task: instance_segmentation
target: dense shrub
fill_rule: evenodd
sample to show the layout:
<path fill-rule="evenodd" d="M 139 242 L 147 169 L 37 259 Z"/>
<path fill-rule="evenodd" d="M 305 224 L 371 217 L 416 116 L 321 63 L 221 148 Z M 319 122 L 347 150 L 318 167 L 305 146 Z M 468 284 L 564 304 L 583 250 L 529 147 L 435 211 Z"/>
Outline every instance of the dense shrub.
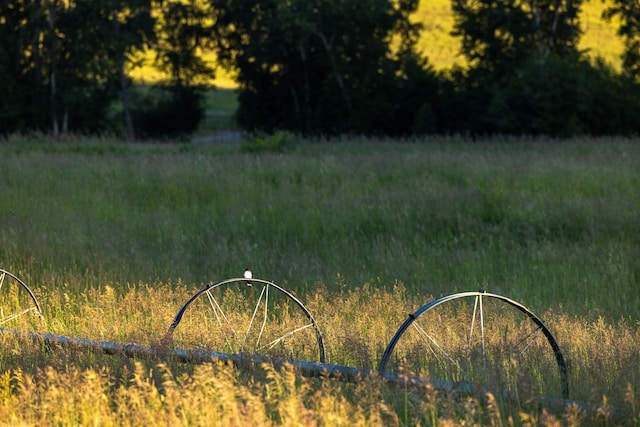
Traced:
<path fill-rule="evenodd" d="M 149 139 L 184 137 L 194 132 L 197 128 L 204 114 L 203 99 L 204 95 L 200 89 L 189 87 L 156 86 L 141 94 L 137 99 L 133 108 L 133 118 L 136 130 L 136 137 L 144 139 Z"/>

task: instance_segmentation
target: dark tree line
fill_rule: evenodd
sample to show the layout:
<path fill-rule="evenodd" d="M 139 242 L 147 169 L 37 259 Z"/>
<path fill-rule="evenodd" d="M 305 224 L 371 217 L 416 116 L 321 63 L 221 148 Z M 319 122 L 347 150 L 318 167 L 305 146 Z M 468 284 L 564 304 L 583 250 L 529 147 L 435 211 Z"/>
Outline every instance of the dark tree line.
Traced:
<path fill-rule="evenodd" d="M 210 37 L 207 23 L 201 8 L 196 5 L 150 0 L 5 0 L 0 3 L 0 134 L 41 130 L 56 135 L 63 132 L 82 132 L 91 133 L 120 131 L 129 139 L 148 136 L 173 135 L 191 132 L 202 116 L 201 91 L 197 79 L 203 75 L 210 78 L 212 71 L 199 61 L 199 51 Z M 129 75 L 137 53 L 151 47 L 158 53 L 157 67 L 171 76 L 167 82 L 151 91 L 135 88 Z"/>
<path fill-rule="evenodd" d="M 581 33 L 578 16 L 583 0 L 451 0 L 455 18 L 455 32 L 462 40 L 461 52 L 471 64 L 471 69 L 452 73 L 456 94 L 466 106 L 458 119 L 464 123 L 461 128 L 473 133 L 517 133 L 563 135 L 588 134 L 634 134 L 640 130 L 637 118 L 640 95 L 638 82 L 630 73 L 617 74 L 602 62 L 590 63 L 577 48 Z M 627 0 L 615 0 L 626 4 Z"/>
<path fill-rule="evenodd" d="M 582 32 L 578 18 L 583 0 L 450 0 L 455 20 L 454 31 L 469 67 L 437 71 L 415 49 L 422 27 L 410 19 L 420 0 L 101 0 L 6 0 L 0 3 L 0 134 L 40 130 L 57 134 L 64 132 L 120 132 L 129 139 L 187 134 L 196 129 L 203 115 L 203 92 L 215 71 L 202 59 L 205 51 L 215 52 L 222 67 L 235 71 L 239 88 L 238 125 L 252 131 L 289 130 L 306 134 L 339 134 L 346 133 L 394 135 L 465 132 L 478 135 L 496 133 L 566 135 L 585 134 L 636 134 L 640 129 L 637 118 L 640 105 L 640 6 L 637 0 L 612 0 L 603 18 L 617 17 L 621 23 L 618 33 L 625 43 L 622 72 L 614 71 L 601 61 L 589 61 L 577 47 Z M 150 87 L 133 84 L 129 75 L 138 53 L 148 48 L 156 52 L 155 66 L 170 76 L 164 83 Z"/>
<path fill-rule="evenodd" d="M 412 115 L 435 82 L 435 77 L 413 50 L 419 34 L 419 26 L 409 23 L 409 15 L 417 8 L 418 0 L 401 0 L 393 2 L 386 0 L 294 0 L 286 1 L 270 0 L 258 2 L 213 0 L 214 7 L 220 11 L 217 29 L 221 42 L 219 59 L 227 66 L 237 70 L 240 87 L 238 121 L 242 127 L 266 130 L 282 128 L 311 133 L 375 132 L 397 134 L 411 128 Z M 397 44 L 396 50 L 390 49 L 393 43 Z"/>

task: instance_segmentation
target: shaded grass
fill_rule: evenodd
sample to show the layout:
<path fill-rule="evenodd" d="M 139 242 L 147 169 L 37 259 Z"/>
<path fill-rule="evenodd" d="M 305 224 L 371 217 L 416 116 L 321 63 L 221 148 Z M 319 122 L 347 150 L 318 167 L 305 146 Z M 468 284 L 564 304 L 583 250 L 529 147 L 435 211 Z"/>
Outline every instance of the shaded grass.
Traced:
<path fill-rule="evenodd" d="M 30 284 L 43 285 L 43 279 L 66 283 L 79 290 L 102 283 L 106 279 L 116 284 L 176 280 L 199 284 L 240 275 L 249 265 L 257 276 L 287 283 L 303 295 L 321 282 L 332 292 L 336 275 L 340 274 L 350 283 L 390 287 L 398 279 L 413 293 L 435 295 L 483 287 L 525 302 L 535 310 L 561 306 L 570 314 L 637 316 L 640 311 L 640 297 L 634 291 L 640 274 L 637 263 L 640 230 L 638 186 L 640 179 L 635 163 L 639 147 L 635 141 L 621 139 L 579 140 L 561 142 L 496 140 L 480 144 L 456 143 L 437 138 L 420 143 L 366 142 L 305 142 L 286 154 L 244 154 L 232 146 L 218 145 L 209 147 L 107 144 L 11 144 L 0 147 L 5 164 L 2 181 L 0 256 L 6 269 L 26 275 Z"/>
<path fill-rule="evenodd" d="M 214 132 L 222 130 L 236 129 L 237 125 L 235 121 L 235 113 L 238 107 L 237 92 L 232 89 L 218 89 L 207 90 L 205 98 L 205 115 L 204 119 L 200 124 L 198 132 L 203 133 Z"/>

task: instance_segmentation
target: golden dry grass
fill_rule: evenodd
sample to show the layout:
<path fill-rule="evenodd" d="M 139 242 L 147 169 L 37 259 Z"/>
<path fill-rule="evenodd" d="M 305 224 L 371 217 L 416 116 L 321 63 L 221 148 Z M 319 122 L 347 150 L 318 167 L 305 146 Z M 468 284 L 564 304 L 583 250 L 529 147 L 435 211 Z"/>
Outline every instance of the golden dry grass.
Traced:
<path fill-rule="evenodd" d="M 0 377 L 0 423 L 18 425 L 245 425 L 430 425 L 436 420 L 439 425 L 480 424 L 509 425 L 579 425 L 596 421 L 604 425 L 637 423 L 640 412 L 637 393 L 640 380 L 637 352 L 640 347 L 640 327 L 626 322 L 609 323 L 602 319 L 590 321 L 550 311 L 543 314 L 570 362 L 571 399 L 593 404 L 593 410 L 553 403 L 539 411 L 527 403 L 495 389 L 466 396 L 451 394 L 428 387 L 398 388 L 385 384 L 375 377 L 365 378 L 355 384 L 329 379 L 312 379 L 299 376 L 292 367 L 277 368 L 267 365 L 239 369 L 220 363 L 192 366 L 161 358 L 133 360 L 48 345 L 3 333 L 0 337 L 4 349 Z M 47 322 L 32 321 L 22 327 L 99 340 L 155 344 L 163 336 L 177 309 L 196 289 L 180 283 L 156 283 L 130 286 L 120 293 L 111 284 L 88 290 L 76 296 L 66 293 L 64 288 L 40 290 Z M 373 368 L 387 342 L 407 313 L 426 301 L 408 295 L 400 283 L 390 292 L 365 285 L 330 296 L 323 287 L 305 297 L 305 302 L 317 318 L 323 330 L 331 362 L 361 368 Z M 203 335 L 214 333 L 203 323 L 193 333 Z M 452 327 L 450 321 L 442 325 L 445 340 Z"/>

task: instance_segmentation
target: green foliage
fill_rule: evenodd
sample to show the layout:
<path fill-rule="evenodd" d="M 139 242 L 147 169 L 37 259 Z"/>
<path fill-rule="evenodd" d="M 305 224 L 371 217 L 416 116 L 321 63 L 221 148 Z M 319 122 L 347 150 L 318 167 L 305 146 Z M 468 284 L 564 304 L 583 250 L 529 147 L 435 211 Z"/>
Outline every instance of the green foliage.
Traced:
<path fill-rule="evenodd" d="M 308 4 L 292 6 L 276 2 L 262 5 L 263 19 L 245 12 L 241 3 L 225 3 L 222 22 L 260 40 L 263 34 L 286 34 L 246 47 L 242 39 L 223 31 L 219 38 L 233 41 L 224 45 L 219 57 L 228 65 L 233 61 L 240 71 L 238 123 L 242 128 L 263 130 L 290 129 L 307 133 L 339 134 L 344 133 L 402 135 L 413 133 L 454 133 L 491 134 L 495 133 L 569 135 L 634 134 L 639 130 L 631 112 L 637 110 L 637 85 L 598 62 L 588 62 L 578 48 L 581 32 L 578 21 L 583 0 L 562 2 L 453 2 L 455 32 L 462 41 L 462 52 L 469 60 L 470 68 L 435 73 L 426 61 L 420 60 L 414 51 L 416 27 L 404 27 L 400 34 L 406 45 L 384 60 L 375 60 L 387 49 L 373 43 L 367 51 L 371 56 L 355 53 L 361 42 L 344 36 L 340 45 L 322 43 L 326 34 L 335 31 L 345 35 L 359 27 L 358 33 L 368 33 L 363 24 L 351 20 L 346 28 L 341 27 L 341 18 L 348 15 L 329 2 L 318 12 Z M 396 15 L 398 24 L 407 22 L 404 14 Z M 360 59 L 368 58 L 366 66 L 361 67 Z M 376 68 L 376 76 L 366 74 Z"/>
<path fill-rule="evenodd" d="M 210 23 L 213 13 L 208 6 L 207 2 L 182 2 L 168 1 L 161 4 L 160 9 L 162 16 L 162 29 L 159 33 L 159 39 L 155 47 L 157 57 L 156 61 L 160 69 L 168 75 L 170 85 L 178 87 L 187 87 L 207 84 L 212 78 L 214 74 L 214 68 L 206 62 L 202 55 L 204 50 L 211 47 L 212 43 Z"/>
<path fill-rule="evenodd" d="M 138 138 L 146 139 L 186 138 L 197 129 L 204 115 L 204 89 L 190 86 L 165 86 L 160 85 L 142 89 L 132 101 L 132 115 L 137 131 Z"/>
<path fill-rule="evenodd" d="M 472 67 L 484 70 L 492 74 L 499 82 L 502 77 L 511 75 L 512 70 L 523 62 L 532 58 L 541 63 L 545 63 L 549 55 L 564 56 L 575 54 L 581 32 L 578 20 L 578 16 L 583 0 L 572 0 L 554 1 L 538 0 L 531 2 L 484 0 L 473 2 L 466 0 L 452 0 L 452 7 L 455 22 L 453 35 L 460 37 L 462 44 L 461 53 L 466 56 Z"/>
<path fill-rule="evenodd" d="M 435 115 L 434 110 L 432 106 L 429 102 L 425 102 L 420 108 L 417 112 L 414 121 L 413 132 L 419 135 L 423 134 L 436 133 L 437 129 L 437 121 Z"/>
<path fill-rule="evenodd" d="M 475 134 L 540 134 L 557 136 L 619 134 L 634 135 L 639 129 L 632 112 L 640 107 L 637 100 L 640 86 L 625 76 L 619 75 L 600 61 L 587 61 L 577 47 L 581 32 L 578 20 L 583 0 L 555 2 L 498 2 L 491 0 L 475 2 L 456 0 L 453 4 L 455 35 L 461 39 L 462 51 L 471 66 L 466 69 L 455 68 L 446 76 L 454 88 L 448 88 L 446 81 L 441 85 L 440 102 L 434 104 L 440 131 L 458 132 L 465 131 Z"/>
<path fill-rule="evenodd" d="M 447 111 L 458 111 L 462 113 L 452 130 L 465 129 L 478 134 L 490 134 L 495 133 L 567 136 L 584 134 L 599 135 L 625 134 L 634 136 L 640 129 L 633 113 L 640 108 L 639 97 L 640 87 L 627 77 L 619 76 L 602 63 L 592 64 L 586 61 L 551 55 L 543 65 L 534 59 L 512 69 L 514 76 L 499 84 L 493 75 L 488 76 L 471 70 L 462 72 L 459 78 L 464 90 L 457 92 L 450 98 L 443 97 L 443 102 L 438 106 L 446 111 L 441 115 L 447 116 Z M 473 100 L 465 105 L 464 100 Z M 449 117 L 454 117 L 454 113 L 448 113 Z"/>
<path fill-rule="evenodd" d="M 5 34 L 2 38 L 2 64 L 0 72 L 6 87 L 0 97 L 5 113 L 0 113 L 0 134 L 22 131 L 48 130 L 55 135 L 68 132 L 97 133 L 122 129 L 129 139 L 134 138 L 135 132 L 129 100 L 130 83 L 128 72 L 140 64 L 132 60 L 135 55 L 152 45 L 156 46 L 161 65 L 171 73 L 172 94 L 167 102 L 156 102 L 157 111 L 151 112 L 148 104 L 143 112 L 137 111 L 141 136 L 157 135 L 161 130 L 169 130 L 164 136 L 193 131 L 201 117 L 198 111 L 197 79 L 210 76 L 211 70 L 195 52 L 203 48 L 203 32 L 208 31 L 202 22 L 206 16 L 203 11 L 173 2 L 163 2 L 167 15 L 157 22 L 150 10 L 157 4 L 152 0 L 113 0 L 98 2 L 83 0 L 72 2 L 28 2 L 20 0 L 12 0 L 0 6 L 0 33 Z M 112 115 L 114 102 L 121 102 L 121 115 Z M 154 121 L 152 132 L 148 127 L 148 121 Z M 159 30 L 156 24 L 164 24 L 164 30 Z M 167 36 L 158 40 L 157 32 Z M 173 119 L 175 131 L 168 127 Z"/>
<path fill-rule="evenodd" d="M 185 137 L 197 130 L 204 132 L 238 125 L 251 133 L 287 130 L 305 135 L 329 135 L 348 134 L 406 136 L 414 133 L 425 134 L 470 133 L 476 135 L 497 133 L 567 135 L 637 134 L 638 128 L 632 113 L 638 109 L 638 12 L 634 2 L 612 1 L 603 16 L 620 25 L 618 32 L 625 42 L 624 73 L 618 74 L 579 49 L 583 0 L 543 1 L 452 0 L 453 29 L 460 41 L 466 68 L 436 69 L 418 51 L 422 31 L 443 31 L 431 17 L 421 16 L 419 0 L 300 1 L 268 0 L 257 5 L 238 0 L 188 2 L 144 0 L 49 2 L 11 1 L 0 4 L 0 75 L 5 83 L 0 89 L 0 133 L 47 131 L 58 137 L 65 133 L 120 133 L 128 139 Z M 237 114 L 203 113 L 201 88 L 215 76 L 210 57 L 238 78 Z M 168 77 L 161 85 L 164 94 L 141 106 L 129 75 L 144 63 L 139 59 L 151 51 L 155 56 L 155 67 Z M 442 14 L 443 2 L 438 1 L 434 8 Z"/>
<path fill-rule="evenodd" d="M 638 81 L 640 78 L 640 4 L 636 1 L 612 0 L 613 4 L 604 11 L 603 17 L 609 21 L 616 17 L 620 19 L 621 23 L 617 33 L 623 38 L 625 49 L 622 56 L 623 62 L 623 69 Z"/>
<path fill-rule="evenodd" d="M 333 1 L 317 3 L 305 1 L 284 2 L 278 1 L 261 2 L 259 7 L 242 1 L 213 2 L 219 14 L 217 28 L 220 32 L 219 37 L 218 58 L 225 65 L 238 71 L 239 97 L 238 122 L 244 129 L 270 132 L 277 129 L 286 129 L 309 134 L 354 132 L 359 133 L 390 133 L 397 130 L 385 125 L 402 117 L 394 111 L 405 92 L 398 93 L 404 65 L 420 61 L 413 50 L 419 26 L 409 22 L 409 16 L 417 6 L 417 1 L 362 0 L 356 3 Z"/>
<path fill-rule="evenodd" d="M 268 135 L 264 134 L 259 134 L 248 137 L 241 147 L 241 152 L 252 153 L 266 152 L 277 153 L 281 153 L 292 150 L 294 146 L 296 138 L 295 135 L 287 131 L 278 131 L 273 134 Z"/>

